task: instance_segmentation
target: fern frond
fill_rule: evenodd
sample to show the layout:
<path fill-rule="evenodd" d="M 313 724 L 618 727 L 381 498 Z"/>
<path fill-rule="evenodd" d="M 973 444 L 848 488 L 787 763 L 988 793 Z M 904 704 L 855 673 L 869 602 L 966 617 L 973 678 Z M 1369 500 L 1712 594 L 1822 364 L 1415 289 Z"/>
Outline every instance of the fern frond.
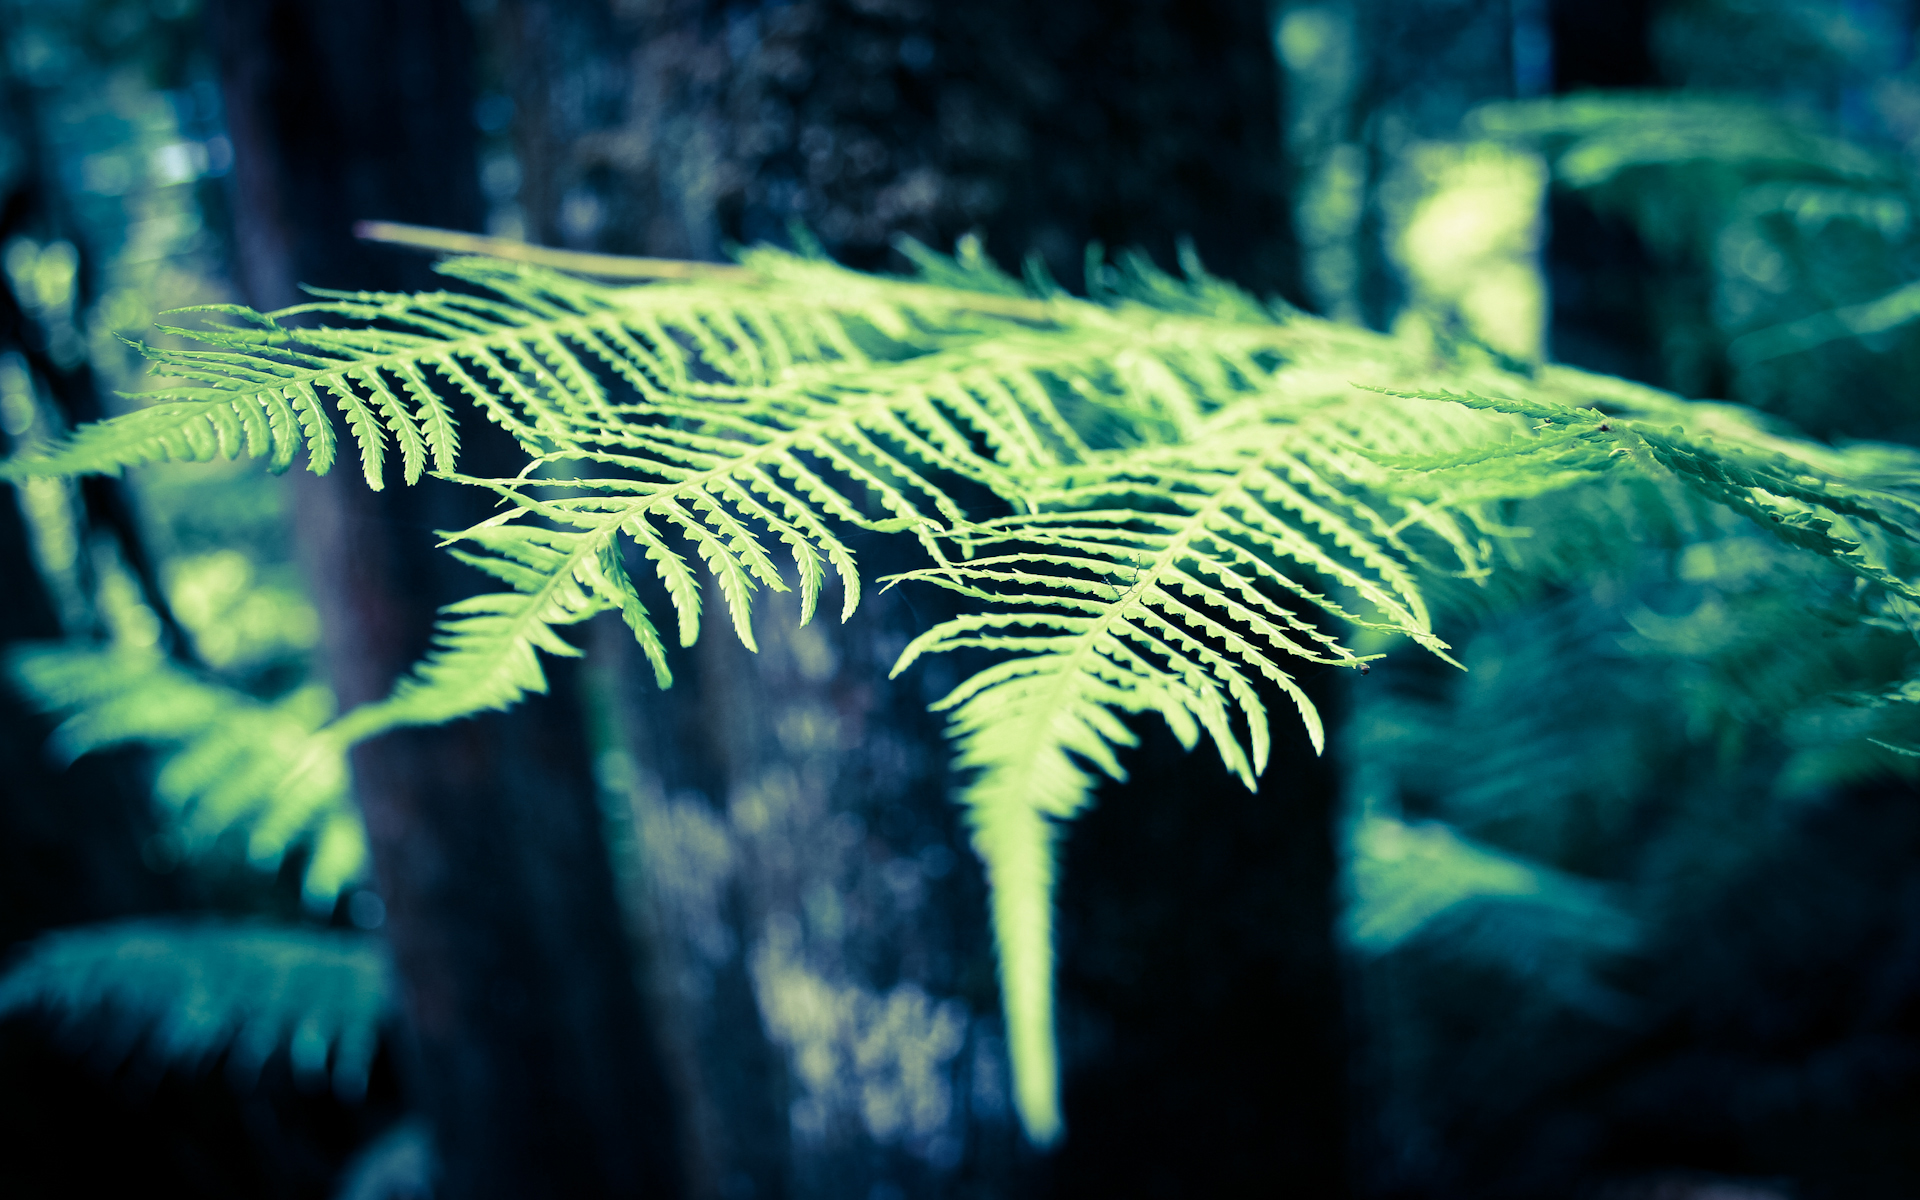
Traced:
<path fill-rule="evenodd" d="M 682 645 L 697 638 L 703 598 L 694 559 L 717 584 L 737 635 L 752 648 L 751 599 L 759 589 L 788 590 L 778 558 L 789 561 L 807 620 L 831 571 L 842 582 L 844 619 L 860 600 L 860 575 L 840 527 L 929 534 L 963 526 L 970 516 L 952 493 L 952 479 L 970 480 L 1015 505 L 1031 507 L 1024 480 L 1058 463 L 1092 461 L 1097 443 L 1171 439 L 1268 373 L 1252 356 L 1258 334 L 1225 335 L 1197 348 L 1189 333 L 1079 304 L 1074 338 L 1020 321 L 982 329 L 975 317 L 946 329 L 922 319 L 920 285 L 901 285 L 891 304 L 850 296 L 840 333 L 804 345 L 742 311 L 724 342 L 674 360 L 666 348 L 699 343 L 695 330 L 678 340 L 655 334 L 664 365 L 637 383 L 638 402 L 543 407 L 537 416 L 549 449 L 521 479 L 462 480 L 495 490 L 514 510 L 450 538 L 473 546 L 456 554 L 515 589 L 471 599 L 446 610 L 432 655 L 387 701 L 347 716 L 332 733 L 353 740 L 397 724 L 435 722 L 510 703 L 545 686 L 536 651 L 575 653 L 555 630 L 611 608 L 623 613 L 663 686 L 670 682 L 662 633 L 624 565 L 629 544 L 651 562 L 674 610 Z M 882 326 L 903 339 L 860 350 Z M 782 270 L 847 272 L 783 259 Z"/>
<path fill-rule="evenodd" d="M 451 472 L 458 425 L 429 378 L 435 375 L 518 436 L 546 472 L 571 462 L 595 477 L 569 481 L 574 499 L 534 498 L 546 481 L 488 482 L 554 531 L 549 551 L 527 557 L 539 537 L 486 526 L 473 562 L 512 581 L 515 592 L 475 599 L 447 613 L 432 660 L 378 711 L 359 714 L 341 736 L 501 706 L 544 684 L 534 650 L 569 653 L 554 629 L 611 606 L 621 609 L 665 683 L 662 639 L 621 566 L 618 534 L 639 545 L 666 583 L 684 642 L 695 636 L 700 608 L 694 571 L 671 542 L 687 540 L 719 584 L 735 627 L 750 645 L 749 598 L 757 588 L 785 588 L 762 536 L 771 531 L 792 558 L 808 613 L 830 568 L 842 578 L 849 612 L 859 596 L 852 556 L 832 525 L 928 530 L 966 520 L 946 481 L 966 478 L 1019 505 L 1010 471 L 1084 459 L 1096 444 L 1176 438 L 1220 399 L 1255 382 L 1270 367 L 1253 359 L 1259 340 L 1215 335 L 1196 352 L 1190 331 L 1065 298 L 1036 302 L 979 257 L 954 269 L 974 291 L 861 276 L 826 263 L 763 252 L 746 258 L 754 274 L 665 287 L 606 288 L 535 269 L 463 259 L 441 269 L 494 295 L 318 293 L 318 301 L 264 317 L 228 307 L 198 310 L 227 324 L 169 331 L 209 349 L 149 351 L 160 367 L 202 387 L 154 393 L 163 403 L 83 430 L 65 444 L 6 465 L 11 474 L 112 470 L 157 458 L 265 453 L 277 468 L 291 462 L 294 424 L 305 423 L 311 468 L 326 470 L 332 454 L 326 402 L 343 410 L 370 485 L 380 487 L 390 438 L 410 482 L 428 468 Z M 637 399 L 616 404 L 603 381 L 615 376 Z M 311 318 L 351 323 L 347 328 L 293 324 Z"/>
<path fill-rule="evenodd" d="M 296 1079 L 306 1084 L 330 1080 L 337 1096 L 352 1102 L 363 1097 L 392 990 L 385 956 L 373 938 L 357 934 L 206 919 L 155 918 L 81 927 L 48 934 L 35 941 L 0 980 L 0 1016 L 40 1010 L 71 1024 L 104 1019 L 119 1026 L 118 1040 L 130 1052 L 138 1041 L 144 1054 L 166 1067 L 195 1072 L 224 1052 L 229 1078 L 248 1086 L 273 1052 L 286 1047 Z"/>
<path fill-rule="evenodd" d="M 96 750 L 140 742 L 161 748 L 164 754 L 154 785 L 155 795 L 170 811 L 190 850 L 204 849 L 229 828 L 246 827 L 249 857 L 260 864 L 275 863 L 302 838 L 316 837 L 316 852 L 309 860 L 303 886 L 311 902 L 324 906 L 365 867 L 365 837 L 350 801 L 346 760 L 338 745 L 315 732 L 330 716 L 334 701 L 324 688 L 305 688 L 271 704 L 193 675 L 150 653 L 53 645 L 17 648 L 6 660 L 7 674 L 40 709 L 66 717 L 53 734 L 52 750 L 69 761 Z"/>
<path fill-rule="evenodd" d="M 1741 440 L 1719 443 L 1690 436 L 1682 425 L 1659 426 L 1544 399 L 1518 399 L 1445 392 L 1386 392 L 1392 395 L 1445 401 L 1471 408 L 1532 418 L 1539 435 L 1531 455 L 1557 455 L 1559 466 L 1599 470 L 1622 458 L 1679 481 L 1711 502 L 1747 517 L 1786 544 L 1819 555 L 1893 594 L 1920 600 L 1920 591 L 1863 553 L 1862 542 L 1833 532 L 1837 522 L 1847 533 L 1865 524 L 1903 542 L 1916 542 L 1920 505 L 1913 496 L 1885 487 L 1866 486 L 1818 465 L 1821 458 L 1844 463 L 1845 455 L 1824 454 L 1811 445 L 1790 446 L 1786 439 L 1743 430 Z M 1440 479 L 1468 464 L 1433 460 L 1401 460 L 1397 465 Z"/>
<path fill-rule="evenodd" d="M 1552 399 L 1514 399 L 1435 391 L 1378 391 L 1385 403 L 1368 412 L 1307 366 L 1277 371 L 1266 393 L 1219 412 L 1189 441 L 1122 451 L 1053 473 L 1027 493 L 1039 511 L 977 523 L 964 532 L 968 556 L 902 577 L 944 586 L 983 606 L 930 629 L 907 648 L 896 671 L 925 654 L 965 649 L 1015 654 L 972 676 L 935 706 L 950 713 L 958 766 L 973 773 L 962 795 L 989 873 L 1023 1122 L 1043 1142 L 1059 1132 L 1049 1001 L 1052 826 L 1088 803 L 1097 775 L 1125 778 L 1115 751 L 1135 741 L 1122 716 L 1154 712 L 1190 750 L 1204 733 L 1249 788 L 1265 762 L 1268 735 L 1262 685 L 1290 699 L 1319 747 L 1319 720 L 1282 661 L 1358 667 L 1363 660 L 1322 627 L 1323 621 L 1401 634 L 1441 655 L 1422 596 L 1437 575 L 1486 575 L 1483 506 L 1625 474 L 1678 481 L 1713 503 L 1757 519 L 1786 543 L 1830 559 L 1892 593 L 1909 595 L 1909 585 L 1829 526 L 1850 521 L 1910 542 L 1917 512 L 1900 493 L 1862 486 L 1785 453 L 1789 443 L 1723 418 L 1715 428 L 1750 440 L 1717 447 L 1669 429 Z M 1431 411 L 1433 400 L 1498 417 L 1450 421 Z M 1551 378 L 1541 392 L 1579 394 L 1580 378 Z"/>
<path fill-rule="evenodd" d="M 1709 164 L 1776 177 L 1784 175 L 1833 180 L 1856 186 L 1898 187 L 1901 177 L 1896 165 L 1847 142 L 1811 131 L 1773 108 L 1740 99 L 1623 94 L 1597 94 L 1487 105 L 1470 116 L 1467 129 L 1482 136 L 1543 142 L 1555 153 L 1557 174 L 1573 187 L 1595 187 L 1635 167 Z"/>
<path fill-rule="evenodd" d="M 1558 367 L 1512 369 L 1469 348 L 1417 346 L 1262 305 L 1191 266 L 1180 281 L 1133 257 L 1091 271 L 1097 303 L 1064 297 L 1037 273 L 1025 288 L 970 251 L 952 261 L 911 249 L 927 269 L 918 281 L 866 277 L 820 260 L 755 250 L 738 273 L 617 289 L 505 264 L 462 259 L 441 268 L 492 295 L 323 294 L 313 305 L 200 334 L 215 350 L 157 352 L 167 368 L 212 390 L 173 401 L 242 410 L 278 398 L 297 414 L 342 407 L 374 481 L 391 438 L 409 479 L 428 467 L 497 494 L 507 511 L 448 539 L 465 560 L 508 586 L 447 609 L 430 658 L 385 701 L 348 714 L 320 736 L 333 748 L 398 724 L 452 720 L 546 687 L 538 653 L 576 654 L 560 631 L 600 611 L 620 610 L 665 685 L 665 637 L 628 567 L 636 548 L 661 583 L 683 645 L 698 637 L 706 575 L 749 648 L 753 594 L 796 587 L 807 617 L 835 573 L 850 614 L 861 592 L 847 527 L 914 535 L 935 563 L 906 577 L 958 592 L 972 607 L 914 641 L 901 661 L 960 648 L 1009 653 L 946 696 L 978 847 L 989 866 L 1021 1121 L 1038 1141 L 1060 1132 L 1050 998 L 1052 837 L 1103 775 L 1120 778 L 1129 716 L 1158 714 L 1190 748 L 1204 735 L 1250 787 L 1267 757 L 1267 695 L 1287 696 L 1318 743 L 1318 719 L 1286 661 L 1364 668 L 1340 626 L 1400 634 L 1443 654 L 1426 611 L 1431 589 L 1486 580 L 1502 562 L 1494 504 L 1570 487 L 1655 480 L 1764 521 L 1788 544 L 1842 563 L 1883 592 L 1906 595 L 1912 488 L 1713 408 Z M 458 430 L 441 388 L 513 431 L 531 458 L 519 477 L 477 480 L 451 471 Z M 110 469 L 146 443 L 139 413 L 9 471 Z M 225 451 L 247 443 L 237 426 L 192 444 Z M 283 324 L 313 315 L 350 328 Z"/>
<path fill-rule="evenodd" d="M 458 448 L 457 421 L 430 381 L 436 376 L 531 447 L 543 446 L 540 415 L 548 409 L 599 412 L 606 400 L 591 363 L 604 364 L 644 391 L 684 381 L 685 353 L 674 335 L 690 337 L 707 357 L 735 370 L 754 355 L 743 329 L 766 332 L 776 324 L 707 305 L 702 294 L 661 289 L 606 289 L 547 272 L 469 261 L 444 264 L 443 271 L 493 292 L 498 299 L 446 291 L 415 295 L 319 292 L 320 300 L 263 316 L 230 304 L 178 310 L 210 319 L 202 328 L 161 327 L 163 331 L 208 349 L 141 348 L 159 371 L 184 383 L 142 395 L 148 407 L 80 429 L 66 441 L 0 464 L 3 477 L 112 472 L 155 461 L 265 456 L 275 470 L 286 470 L 303 442 L 315 473 L 331 469 L 338 436 L 326 409 L 338 407 L 356 444 L 369 487 L 382 488 L 388 438 L 400 449 L 404 480 L 414 483 L 426 470 L 453 471 Z M 804 346 L 822 323 L 802 319 L 777 327 Z M 352 322 L 345 328 L 291 323 L 315 317 Z"/>
<path fill-rule="evenodd" d="M 949 588 L 987 607 L 943 622 L 911 642 L 894 669 L 896 675 L 923 655 L 973 648 L 1017 654 L 972 676 L 934 706 L 949 713 L 957 765 L 972 775 L 962 795 L 989 878 L 1021 1115 L 1030 1136 L 1045 1143 L 1060 1133 L 1050 994 L 1053 823 L 1074 816 L 1090 800 L 1096 777 L 1126 778 L 1115 751 L 1136 742 L 1122 715 L 1158 714 L 1188 750 L 1206 734 L 1229 769 L 1252 789 L 1269 756 L 1269 734 L 1263 687 L 1288 698 L 1318 751 L 1325 740 L 1319 713 L 1282 661 L 1364 668 L 1364 660 L 1319 626 L 1319 618 L 1401 633 L 1439 653 L 1401 527 L 1335 469 L 1344 431 L 1326 421 L 1260 421 L 1232 412 L 1196 442 L 1114 455 L 1031 495 L 1041 511 L 976 524 L 965 533 L 974 556 L 903 576 Z M 1333 587 L 1373 610 L 1367 619 L 1350 612 Z"/>
<path fill-rule="evenodd" d="M 645 649 L 662 687 L 670 683 L 659 637 L 614 554 L 613 540 L 618 528 L 586 532 L 555 531 L 524 525 L 493 525 L 461 535 L 493 552 L 487 555 L 456 551 L 459 558 L 515 586 L 515 592 L 477 595 L 444 608 L 433 646 L 424 661 L 384 700 L 357 708 L 331 724 L 321 736 L 338 749 L 395 726 L 439 723 L 485 710 L 508 708 L 530 692 L 545 693 L 547 681 L 536 656 L 538 650 L 572 658 L 581 653 L 556 632 L 614 606 L 623 612 Z"/>
<path fill-rule="evenodd" d="M 1556 913 L 1585 936 L 1619 950 L 1634 940 L 1634 921 L 1594 885 L 1522 856 L 1474 842 L 1440 820 L 1409 823 L 1387 815 L 1369 814 L 1359 819 L 1349 833 L 1348 873 L 1351 896 L 1345 919 L 1347 943 L 1369 956 L 1390 952 L 1448 910 L 1475 901 L 1533 905 Z"/>

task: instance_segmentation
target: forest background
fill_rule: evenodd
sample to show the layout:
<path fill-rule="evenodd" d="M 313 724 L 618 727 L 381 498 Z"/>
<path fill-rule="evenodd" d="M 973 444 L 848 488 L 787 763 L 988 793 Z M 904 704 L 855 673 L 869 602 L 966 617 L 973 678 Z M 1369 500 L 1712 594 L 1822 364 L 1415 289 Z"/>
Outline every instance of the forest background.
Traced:
<path fill-rule="evenodd" d="M 250 773 L 290 755 L 333 708 L 379 697 L 422 649 L 433 612 L 481 583 L 429 547 L 487 511 L 445 486 L 367 493 L 350 475 L 273 477 L 244 462 L 8 486 L 0 516 L 9 687 L 0 745 L 0 934 L 17 952 L 0 1039 L 4 1176 L 25 1195 L 132 1189 L 198 1195 L 1127 1196 L 1291 1187 L 1303 1196 L 1902 1195 L 1920 1186 L 1920 832 L 1903 743 L 1860 698 L 1905 669 L 1834 621 L 1834 580 L 1736 533 L 1642 527 L 1547 584 L 1453 597 L 1445 629 L 1468 674 L 1397 651 L 1367 677 L 1310 680 L 1335 729 L 1329 757 L 1285 746 L 1255 796 L 1157 729 L 1063 841 L 1059 979 L 1068 1139 L 1050 1154 L 1023 1142 L 1011 1109 L 982 879 L 955 809 L 933 701 L 952 684 L 930 669 L 885 681 L 899 647 L 944 615 L 938 600 L 896 589 L 841 628 L 765 619 L 758 656 L 714 636 L 675 658 L 676 689 L 661 694 L 620 626 L 587 626 L 588 659 L 523 709 L 375 741 L 296 798 L 268 793 Z M 1895 3 L 1352 0 L 1346 3 L 765 3 L 6 2 L 0 165 L 0 418 L 12 449 L 121 409 L 159 311 L 199 303 L 295 304 L 300 283 L 350 289 L 439 287 L 422 256 L 353 239 L 354 221 L 389 219 L 582 250 L 700 259 L 805 235 L 852 267 L 905 270 L 896 234 L 944 249 L 972 230 L 1011 272 L 1034 253 L 1069 290 L 1098 290 L 1106 268 L 1085 247 L 1139 248 L 1170 269 L 1182 235 L 1219 275 L 1335 319 L 1753 404 L 1820 438 L 1915 442 L 1913 156 L 1920 132 L 1913 10 Z M 469 462 L 508 454 L 473 430 Z"/>

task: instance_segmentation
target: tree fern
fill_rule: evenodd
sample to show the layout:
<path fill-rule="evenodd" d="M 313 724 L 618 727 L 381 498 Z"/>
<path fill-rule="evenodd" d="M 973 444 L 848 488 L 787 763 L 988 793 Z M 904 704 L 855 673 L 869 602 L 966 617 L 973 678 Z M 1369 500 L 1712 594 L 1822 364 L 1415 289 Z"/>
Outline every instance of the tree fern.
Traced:
<path fill-rule="evenodd" d="M 765 250 L 746 257 L 747 271 L 638 287 L 605 288 L 533 268 L 461 259 L 442 269 L 492 294 L 336 295 L 267 318 L 220 309 L 224 324 L 182 334 L 214 349 L 153 353 L 194 386 L 5 471 L 113 470 L 158 457 L 255 453 L 285 467 L 299 427 L 313 470 L 329 467 L 333 432 L 320 397 L 343 409 L 370 483 L 380 482 L 386 437 L 395 438 L 408 480 L 431 467 L 502 498 L 501 515 L 448 537 L 461 557 L 509 586 L 449 608 L 429 659 L 386 700 L 346 715 L 322 734 L 336 746 L 399 724 L 451 720 L 545 687 L 537 652 L 576 654 L 558 631 L 599 611 L 619 610 L 666 685 L 665 636 L 629 566 L 631 547 L 658 577 L 682 644 L 697 638 L 708 576 L 748 647 L 753 592 L 797 587 L 810 617 L 830 571 L 843 581 L 843 617 L 859 604 L 861 580 L 844 529 L 858 527 L 918 538 L 931 564 L 904 577 L 957 591 L 970 607 L 917 640 L 901 659 L 964 648 L 1007 654 L 946 696 L 976 845 L 988 864 L 1022 1123 L 1039 1142 L 1060 1133 L 1051 1015 L 1051 845 L 1057 822 L 1086 805 L 1097 774 L 1120 776 L 1129 714 L 1158 714 L 1189 747 L 1205 737 L 1250 786 L 1267 756 L 1266 690 L 1286 697 L 1319 743 L 1319 719 L 1289 670 L 1290 661 L 1366 669 L 1345 633 L 1399 634 L 1442 654 L 1423 599 L 1429 589 L 1485 579 L 1503 564 L 1498 504 L 1555 489 L 1652 479 L 1749 516 L 1785 543 L 1844 564 L 1876 591 L 1901 596 L 1913 501 L 1846 455 L 1801 445 L 1730 412 L 1579 372 L 1506 362 L 1472 347 L 1418 346 L 1261 305 L 1189 265 L 1183 281 L 1133 259 L 1092 272 L 1092 302 L 995 273 L 973 246 L 951 261 L 912 246 L 923 277 L 887 280 Z M 456 417 L 431 380 L 518 436 L 529 467 L 513 479 L 458 475 Z"/>
<path fill-rule="evenodd" d="M 153 918 L 77 928 L 44 935 L 0 979 L 0 1015 L 45 1011 L 70 1024 L 93 1022 L 122 1055 L 140 1052 L 161 1066 L 195 1071 L 224 1053 L 227 1073 L 238 1082 L 250 1082 L 273 1052 L 286 1047 L 297 1081 L 330 1082 L 337 1095 L 354 1101 L 364 1094 L 391 992 L 385 955 L 373 939 L 364 935 L 207 919 Z"/>

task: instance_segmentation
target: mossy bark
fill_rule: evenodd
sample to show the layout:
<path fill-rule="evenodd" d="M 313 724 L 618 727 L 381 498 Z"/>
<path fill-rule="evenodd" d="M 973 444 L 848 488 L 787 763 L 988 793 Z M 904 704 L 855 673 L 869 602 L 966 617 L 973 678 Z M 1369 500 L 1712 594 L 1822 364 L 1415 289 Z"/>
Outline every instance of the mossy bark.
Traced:
<path fill-rule="evenodd" d="M 879 541 L 861 546 L 862 609 L 842 626 L 830 595 L 812 625 L 799 628 L 792 596 L 766 597 L 756 609 L 757 657 L 717 626 L 675 659 L 675 687 L 660 693 L 621 629 L 609 630 L 642 864 L 637 891 L 661 934 L 661 995 L 695 1127 L 691 1145 L 696 1194 L 816 1197 L 1206 1194 L 1230 1184 L 1334 1197 L 1344 1191 L 1344 1029 L 1332 928 L 1332 774 L 1308 752 L 1277 763 L 1259 797 L 1151 730 L 1148 749 L 1126 757 L 1136 781 L 1103 791 L 1102 810 L 1066 832 L 1060 970 L 1068 1132 L 1063 1151 L 1045 1158 L 1021 1143 L 1011 1116 L 981 872 L 970 851 L 939 719 L 925 710 L 972 666 L 936 660 L 889 681 L 894 655 L 946 612 L 943 596 L 872 582 L 914 564 L 909 551 Z M 943 250 L 970 229 L 1013 271 L 1031 254 L 1066 285 L 1080 286 L 1087 244 L 1143 249 L 1171 268 L 1177 238 L 1191 236 L 1208 267 L 1264 294 L 1298 299 L 1278 73 L 1266 3 L 923 3 L 901 0 L 718 5 L 669 0 L 627 4 L 502 0 L 494 36 L 501 83 L 514 102 L 521 189 L 510 200 L 534 241 L 621 252 L 718 258 L 730 243 L 788 242 L 796 220 L 839 260 L 863 268 L 902 268 L 890 239 L 905 233 Z M 906 1082 L 915 1037 L 936 1048 L 917 1084 Z M 834 1007 L 813 1024 L 797 1016 L 809 995 Z"/>

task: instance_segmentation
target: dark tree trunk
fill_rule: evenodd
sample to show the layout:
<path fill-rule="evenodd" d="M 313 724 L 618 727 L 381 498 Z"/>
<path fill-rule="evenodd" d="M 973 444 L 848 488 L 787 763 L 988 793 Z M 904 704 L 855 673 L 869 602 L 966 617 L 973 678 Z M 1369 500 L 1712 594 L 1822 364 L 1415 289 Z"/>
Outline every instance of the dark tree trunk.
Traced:
<path fill-rule="evenodd" d="M 1128 759 L 1137 782 L 1105 791 L 1102 811 L 1067 833 L 1061 947 L 1068 1142 L 1049 1163 L 1022 1146 L 1012 1124 L 981 873 L 967 847 L 934 701 L 963 665 L 936 661 L 891 682 L 886 673 L 905 642 L 946 613 L 942 597 L 869 585 L 854 620 L 797 627 L 791 596 L 761 602 L 756 658 L 716 622 L 675 664 L 676 686 L 660 694 L 621 629 L 605 638 L 634 760 L 629 787 L 663 959 L 659 992 L 689 1108 L 697 1195 L 814 1197 L 1221 1194 L 1231 1185 L 1336 1197 L 1345 1190 L 1344 1032 L 1333 931 L 1332 776 L 1309 752 L 1280 756 L 1258 798 L 1163 738 Z M 506 0 L 496 32 L 517 112 L 525 217 L 534 241 L 632 253 L 716 257 L 728 242 L 787 241 L 795 217 L 852 266 L 894 266 L 889 239 L 904 232 L 942 249 L 973 228 L 1008 267 L 1037 252 L 1061 280 L 1078 285 L 1087 241 L 1145 249 L 1170 266 L 1176 237 L 1191 234 L 1208 266 L 1264 293 L 1297 296 L 1278 81 L 1266 3 L 813 2 L 727 6 L 672 0 L 635 5 Z M 913 565 L 897 546 L 862 543 L 867 580 Z"/>
<path fill-rule="evenodd" d="M 788 242 L 790 222 L 801 221 L 838 259 L 866 269 L 888 265 L 892 238 L 905 233 L 942 249 L 967 230 L 984 230 L 990 250 L 1013 269 L 1034 252 L 1066 283 L 1078 285 L 1088 242 L 1145 249 L 1169 267 L 1176 237 L 1191 236 L 1209 267 L 1265 294 L 1297 295 L 1278 83 L 1267 4 L 1253 0 L 1079 2 L 1038 5 L 1006 0 L 943 4 L 912 0 L 821 0 L 724 6 L 700 0 L 645 0 L 642 4 L 505 0 L 499 34 L 516 105 L 530 235 L 535 241 L 666 255 L 716 258 L 728 243 Z"/>
<path fill-rule="evenodd" d="M 1554 92 L 1563 93 L 1602 88 L 1644 89 L 1658 83 L 1654 62 L 1652 30 L 1655 5 L 1652 0 L 1621 0 L 1605 5 L 1593 5 L 1574 0 L 1551 0 L 1546 4 L 1552 49 L 1552 80 Z"/>
<path fill-rule="evenodd" d="M 997 1005 L 985 921 L 985 893 L 952 810 L 938 720 L 926 708 L 952 682 L 920 675 L 889 682 L 891 662 L 930 616 L 900 592 L 877 596 L 871 581 L 859 616 L 841 626 L 829 614 L 801 628 L 791 595 L 762 602 L 756 617 L 757 656 L 715 621 L 695 649 L 677 654 L 675 688 L 660 693 L 623 626 L 605 626 L 605 660 L 613 665 L 635 764 L 630 794 L 664 955 L 661 1007 L 673 1015 L 677 1066 L 696 1126 L 691 1146 L 698 1195 L 818 1197 L 951 1194 L 966 1182 L 1005 1195 L 1014 1137 L 997 1084 L 969 1079 L 979 1057 L 1000 1053 L 982 1040 Z M 903 563 L 891 546 L 876 539 L 858 546 L 868 581 Z M 828 595 L 822 613 L 837 612 L 838 595 Z"/>
<path fill-rule="evenodd" d="M 1662 331 L 1701 320 L 1708 299 L 1701 295 L 1704 273 L 1662 270 L 1623 214 L 1601 211 L 1587 197 L 1557 188 L 1549 197 L 1549 235 L 1544 255 L 1551 296 L 1549 346 L 1555 360 L 1682 390 L 1683 395 L 1725 394 L 1695 390 L 1708 380 L 1677 378 L 1661 345 Z M 1599 6 L 1558 0 L 1550 5 L 1554 91 L 1564 93 L 1603 88 L 1648 89 L 1660 84 L 1652 57 L 1652 4 L 1642 0 Z"/>
<path fill-rule="evenodd" d="M 1068 1066 L 1065 1095 L 1069 1134 L 1053 1168 L 1054 1197 L 1168 1197 L 1250 1194 L 1333 1198 L 1347 1194 L 1348 1037 L 1335 928 L 1337 771 L 1290 721 L 1291 705 L 1274 695 L 1275 748 L 1258 793 L 1249 793 L 1208 748 L 1188 755 L 1158 721 L 1142 729 L 1143 747 L 1122 759 L 1131 774 L 1126 784 L 1103 786 L 1097 805 L 1066 836 L 1059 900 L 1061 1021 Z M 1321 668 L 1302 682 L 1332 726 L 1338 697 L 1332 668 Z"/>
<path fill-rule="evenodd" d="M 388 735 L 356 749 L 353 768 L 402 989 L 419 1102 L 431 1120 L 443 1164 L 442 1196 L 511 1198 L 667 1195 L 678 1191 L 673 1129 L 607 858 L 589 751 L 572 672 L 554 670 L 552 692 L 507 713 Z M 297 301 L 296 283 L 359 289 L 429 286 L 420 264 L 355 244 L 348 232 L 354 219 L 383 218 L 470 229 L 481 221 L 470 81 L 471 34 L 458 0 L 291 0 L 254 4 L 234 0 L 215 10 L 235 162 L 237 243 L 247 299 L 265 309 Z M 436 608 L 483 589 L 486 581 L 434 549 L 434 530 L 467 526 L 489 512 L 470 491 L 432 482 L 371 493 L 349 461 L 327 476 L 296 475 L 297 528 L 323 622 L 327 670 L 344 706 L 380 697 L 423 649 Z M 462 469 L 487 475 L 517 470 L 515 448 L 486 421 L 463 425 Z"/>

